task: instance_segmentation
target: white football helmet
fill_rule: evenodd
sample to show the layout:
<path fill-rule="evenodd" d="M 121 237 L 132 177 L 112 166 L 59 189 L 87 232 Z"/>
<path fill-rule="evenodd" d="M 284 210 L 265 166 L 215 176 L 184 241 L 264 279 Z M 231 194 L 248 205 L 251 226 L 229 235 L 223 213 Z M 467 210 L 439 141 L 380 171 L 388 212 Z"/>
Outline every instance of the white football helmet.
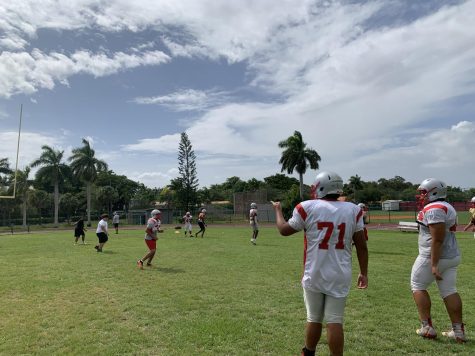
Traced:
<path fill-rule="evenodd" d="M 161 213 L 161 211 L 157 209 L 153 209 L 155 210 L 152 210 L 151 215 L 153 217 L 157 215 L 160 215 Z"/>
<path fill-rule="evenodd" d="M 250 205 L 251 209 L 257 209 L 257 204 L 255 203 L 251 203 Z"/>
<path fill-rule="evenodd" d="M 206 209 L 202 209 L 201 211 L 202 213 L 206 213 Z"/>
<path fill-rule="evenodd" d="M 186 212 L 186 216 L 190 216 L 192 214 L 190 212 Z"/>
<path fill-rule="evenodd" d="M 471 202 L 471 203 L 475 203 L 475 197 L 472 197 Z"/>
<path fill-rule="evenodd" d="M 312 199 L 322 198 L 330 194 L 334 194 L 341 195 L 343 192 L 343 182 L 341 177 L 337 174 L 333 172 L 327 171 L 323 171 L 317 175 L 313 184 L 311 188 Z"/>
<path fill-rule="evenodd" d="M 363 203 L 359 203 L 358 206 L 359 207 L 364 210 L 365 208 L 366 210 L 366 205 Z"/>
<path fill-rule="evenodd" d="M 418 189 L 419 195 L 415 196 L 420 200 L 426 200 L 430 202 L 440 199 L 445 199 L 447 196 L 447 185 L 440 180 L 433 178 L 427 178 L 419 185 Z"/>

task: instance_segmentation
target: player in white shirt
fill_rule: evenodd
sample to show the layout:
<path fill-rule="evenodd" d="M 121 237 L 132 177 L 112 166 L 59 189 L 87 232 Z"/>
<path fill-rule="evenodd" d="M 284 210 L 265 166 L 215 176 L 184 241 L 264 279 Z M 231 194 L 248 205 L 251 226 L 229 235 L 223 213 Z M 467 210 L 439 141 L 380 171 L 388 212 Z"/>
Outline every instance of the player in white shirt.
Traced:
<path fill-rule="evenodd" d="M 98 238 L 99 242 L 95 247 L 96 251 L 101 253 L 104 245 L 108 240 L 108 224 L 107 222 L 109 217 L 108 214 L 103 214 L 102 216 L 101 214 L 101 219 L 98 223 L 98 225 L 96 230 L 96 234 Z"/>
<path fill-rule="evenodd" d="M 322 321 L 326 321 L 328 344 L 331 354 L 338 355 L 343 354 L 344 339 L 343 324 L 343 318 L 346 299 L 350 289 L 352 273 L 352 241 L 355 245 L 360 268 L 357 284 L 358 288 L 367 288 L 368 282 L 367 276 L 368 254 L 363 228 L 362 209 L 356 205 L 348 202 L 338 201 L 338 197 L 343 193 L 343 182 L 340 176 L 332 172 L 320 172 L 311 188 L 313 200 L 307 200 L 297 205 L 290 220 L 286 222 L 283 216 L 281 204 L 277 202 L 273 204 L 276 214 L 277 227 L 281 235 L 286 236 L 291 235 L 299 231 L 304 231 L 304 273 L 302 279 L 302 284 L 307 312 L 307 320 L 305 342 L 305 346 L 302 350 L 302 356 L 315 355 L 315 350 L 320 339 L 322 331 Z"/>
<path fill-rule="evenodd" d="M 252 244 L 256 245 L 256 241 L 259 231 L 258 221 L 258 217 L 257 204 L 255 203 L 251 203 L 250 206 L 251 208 L 249 214 L 249 219 L 251 227 L 253 231 L 251 242 Z"/>
<path fill-rule="evenodd" d="M 118 233 L 119 227 L 120 215 L 116 212 L 114 212 L 112 220 L 116 233 L 117 235 Z"/>
<path fill-rule="evenodd" d="M 431 300 L 427 289 L 435 280 L 439 289 L 439 293 L 443 300 L 452 323 L 452 330 L 441 334 L 462 343 L 466 341 L 462 316 L 462 300 L 457 292 L 456 285 L 457 268 L 460 263 L 460 253 L 455 236 L 457 217 L 455 209 L 445 201 L 447 194 L 447 187 L 445 183 L 437 179 L 429 178 L 423 181 L 418 188 L 419 195 L 417 196 L 420 201 L 426 204 L 418 214 L 417 219 L 419 226 L 419 236 L 418 240 L 419 254 L 414 263 L 411 274 L 411 287 L 421 323 L 421 327 L 415 331 L 420 336 L 427 338 L 435 338 L 437 334 L 432 324 L 431 315 Z"/>
<path fill-rule="evenodd" d="M 186 212 L 185 216 L 183 216 L 184 226 L 184 233 L 186 238 L 188 232 L 189 234 L 190 235 L 188 236 L 193 237 L 192 232 L 192 227 L 191 220 L 192 222 L 192 217 L 190 212 Z"/>

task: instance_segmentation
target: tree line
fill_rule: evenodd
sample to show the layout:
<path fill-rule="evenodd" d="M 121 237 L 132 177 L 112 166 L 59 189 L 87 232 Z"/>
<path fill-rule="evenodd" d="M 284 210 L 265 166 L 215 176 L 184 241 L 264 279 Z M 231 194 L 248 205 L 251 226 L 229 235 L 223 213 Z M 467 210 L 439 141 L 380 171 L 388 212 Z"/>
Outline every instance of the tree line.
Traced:
<path fill-rule="evenodd" d="M 266 190 L 268 199 L 282 201 L 286 215 L 290 214 L 292 208 L 299 202 L 310 197 L 310 186 L 303 183 L 303 176 L 308 168 L 318 170 L 321 158 L 315 150 L 307 147 L 300 132 L 295 131 L 293 135 L 277 144 L 283 149 L 280 161 L 281 172 L 264 178 L 260 180 L 255 178 L 244 180 L 237 176 L 229 177 L 222 183 L 199 188 L 197 176 L 196 157 L 186 132 L 182 133 L 178 149 L 178 177 L 162 188 L 150 188 L 141 183 L 129 179 L 110 170 L 107 163 L 97 158 L 94 150 L 86 139 L 82 139 L 82 146 L 72 150 L 71 156 L 66 159 L 63 151 L 44 145 L 39 157 L 22 170 L 13 171 L 7 158 L 0 159 L 0 195 L 12 194 L 16 178 L 16 199 L 0 199 L 0 216 L 4 219 L 11 216 L 22 216 L 22 223 L 26 226 L 27 212 L 34 210 L 38 216 L 48 215 L 53 210 L 53 225 L 58 226 L 60 214 L 67 219 L 80 216 L 87 216 L 87 221 L 90 225 L 92 212 L 128 211 L 132 209 L 152 208 L 157 201 L 171 209 L 193 210 L 203 205 L 218 201 L 228 203 L 231 209 L 234 193 Z M 418 184 L 414 184 L 399 176 L 389 179 L 381 178 L 376 181 L 364 181 L 356 173 L 344 185 L 344 190 L 347 200 L 369 204 L 391 199 L 414 201 Z M 475 193 L 475 189 L 463 190 L 458 187 L 448 186 L 448 201 L 468 201 Z M 300 179 L 288 176 L 282 173 L 292 174 L 295 169 Z M 34 177 L 29 176 L 33 167 L 39 167 Z"/>

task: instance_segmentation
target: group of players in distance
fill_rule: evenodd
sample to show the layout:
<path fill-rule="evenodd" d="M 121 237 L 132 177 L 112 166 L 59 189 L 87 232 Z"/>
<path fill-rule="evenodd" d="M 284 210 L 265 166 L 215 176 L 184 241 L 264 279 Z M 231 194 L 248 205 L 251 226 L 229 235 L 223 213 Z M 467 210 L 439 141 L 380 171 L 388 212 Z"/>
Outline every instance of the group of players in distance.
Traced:
<path fill-rule="evenodd" d="M 351 286 L 352 266 L 352 246 L 355 246 L 360 271 L 357 280 L 357 289 L 364 289 L 368 288 L 368 252 L 363 218 L 364 214 L 364 207 L 337 199 L 343 194 L 343 179 L 334 172 L 325 171 L 318 174 L 311 188 L 312 199 L 300 203 L 294 208 L 292 216 L 288 221 L 284 219 L 280 202 L 272 202 L 276 215 L 276 226 L 281 236 L 288 236 L 304 230 L 304 273 L 301 281 L 303 289 L 303 298 L 307 313 L 307 321 L 305 335 L 305 345 L 302 350 L 302 356 L 314 355 L 322 333 L 323 322 L 326 322 L 328 346 L 332 355 L 342 355 L 344 347 L 343 319 L 346 300 Z M 417 198 L 423 207 L 418 214 L 419 234 L 418 242 L 419 254 L 414 263 L 411 274 L 411 289 L 418 312 L 421 325 L 416 331 L 416 335 L 429 339 L 437 338 L 437 334 L 431 315 L 431 299 L 428 292 L 429 287 L 435 280 L 452 324 L 451 330 L 445 331 L 442 335 L 459 343 L 464 343 L 466 338 L 462 316 L 462 300 L 456 289 L 457 268 L 460 263 L 460 253 L 455 236 L 457 218 L 455 209 L 445 201 L 447 196 L 447 185 L 438 179 L 428 178 L 419 185 Z M 153 210 L 147 224 L 145 241 L 150 251 L 136 263 L 142 269 L 145 262 L 150 265 L 156 251 L 157 234 L 160 227 L 160 210 Z M 251 241 L 255 245 L 258 233 L 257 205 L 252 202 L 249 217 L 253 233 Z M 185 224 L 185 237 L 188 231 L 191 236 L 191 214 L 187 213 L 184 218 Z M 202 209 L 198 221 L 203 236 L 205 228 L 205 218 L 206 210 Z M 475 196 L 472 200 L 472 220 L 465 230 L 475 226 Z"/>

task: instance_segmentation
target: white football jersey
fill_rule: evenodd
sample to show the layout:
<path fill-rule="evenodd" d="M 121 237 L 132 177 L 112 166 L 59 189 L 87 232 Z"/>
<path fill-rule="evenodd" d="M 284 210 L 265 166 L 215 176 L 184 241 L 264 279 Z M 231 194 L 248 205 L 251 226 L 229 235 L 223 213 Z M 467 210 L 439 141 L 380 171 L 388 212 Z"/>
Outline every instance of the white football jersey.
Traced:
<path fill-rule="evenodd" d="M 250 209 L 249 216 L 250 220 L 250 224 L 256 224 L 258 223 L 258 219 L 257 217 L 258 213 L 257 209 Z"/>
<path fill-rule="evenodd" d="M 152 235 L 151 235 L 146 231 L 145 236 L 145 240 L 153 240 L 157 238 L 157 234 L 160 228 L 161 222 L 159 219 L 156 219 L 152 217 L 148 219 L 147 226 L 146 228 L 151 230 L 152 231 Z"/>
<path fill-rule="evenodd" d="M 355 232 L 364 230 L 361 208 L 351 202 L 329 201 L 321 199 L 303 201 L 295 207 L 292 218 L 288 222 L 291 227 L 297 231 L 304 230 L 304 273 L 302 279 L 303 288 L 340 298 L 348 295 L 351 284 L 352 272 L 352 238 Z"/>
<path fill-rule="evenodd" d="M 426 257 L 431 257 L 431 251 L 432 237 L 429 228 L 429 224 L 444 223 L 445 225 L 445 237 L 442 246 L 440 258 L 445 259 L 453 258 L 460 255 L 457 243 L 455 236 L 457 216 L 455 209 L 448 203 L 444 201 L 438 201 L 427 204 L 418 214 L 417 219 L 420 226 L 418 243 L 419 245 L 419 255 Z"/>

